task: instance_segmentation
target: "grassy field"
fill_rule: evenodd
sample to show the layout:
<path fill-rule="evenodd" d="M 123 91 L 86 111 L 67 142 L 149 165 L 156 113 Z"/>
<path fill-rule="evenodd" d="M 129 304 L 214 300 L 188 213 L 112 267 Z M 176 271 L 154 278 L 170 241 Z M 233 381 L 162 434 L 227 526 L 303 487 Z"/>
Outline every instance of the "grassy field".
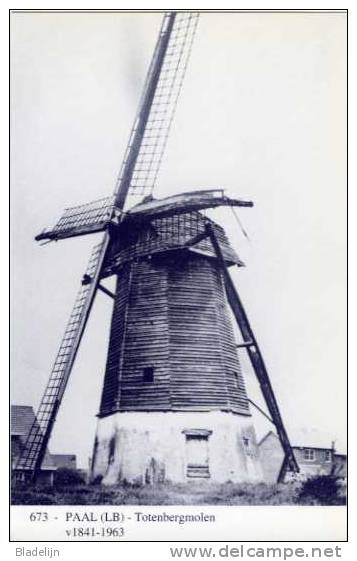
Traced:
<path fill-rule="evenodd" d="M 215 484 L 204 481 L 195 481 L 185 484 L 174 484 L 166 483 L 161 485 L 140 487 L 127 485 L 121 486 L 106 487 L 90 485 L 81 485 L 46 487 L 22 487 L 14 488 L 12 495 L 12 504 L 31 505 L 50 504 L 61 505 L 211 505 L 345 505 L 344 491 L 339 482 L 333 481 L 327 477 L 321 477 L 306 483 L 266 484 L 262 483 L 256 484 Z"/>

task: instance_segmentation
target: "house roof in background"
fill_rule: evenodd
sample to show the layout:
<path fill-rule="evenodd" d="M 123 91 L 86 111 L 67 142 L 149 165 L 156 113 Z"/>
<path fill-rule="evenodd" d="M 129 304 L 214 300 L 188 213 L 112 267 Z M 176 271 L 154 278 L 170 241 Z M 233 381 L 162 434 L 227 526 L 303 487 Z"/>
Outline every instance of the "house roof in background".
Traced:
<path fill-rule="evenodd" d="M 270 430 L 264 435 L 258 443 L 258 447 L 259 446 L 269 437 L 274 438 L 278 438 L 278 437 L 274 431 Z"/>
<path fill-rule="evenodd" d="M 26 437 L 30 428 L 34 421 L 35 415 L 32 406 L 15 405 L 11 405 L 11 435 L 17 435 Z"/>
<path fill-rule="evenodd" d="M 334 439 L 335 441 L 334 435 L 327 433 L 322 430 L 313 428 L 302 428 L 298 429 L 290 434 L 290 439 L 294 447 L 298 447 L 300 448 L 304 447 L 330 450 L 334 447 L 336 451 L 342 453 L 344 452 L 342 443 L 337 442 L 337 441 L 333 444 Z"/>
<path fill-rule="evenodd" d="M 297 431 L 295 435 L 289 435 L 291 444 L 294 449 L 303 448 L 312 448 L 317 449 L 332 450 L 332 440 L 326 434 L 321 431 L 318 431 L 314 429 L 304 429 L 300 431 Z M 274 438 L 278 439 L 277 434 L 271 430 L 262 438 L 258 444 L 260 447 L 264 441 L 268 438 Z M 335 450 L 343 456 L 343 452 L 338 447 L 338 443 L 336 443 Z"/>
<path fill-rule="evenodd" d="M 23 444 L 25 444 L 27 436 L 34 422 L 38 423 L 32 406 L 22 405 L 11 405 L 11 436 L 19 436 Z M 45 455 L 42 465 L 41 470 L 54 470 L 57 468 L 52 461 L 51 456 L 47 449 Z"/>

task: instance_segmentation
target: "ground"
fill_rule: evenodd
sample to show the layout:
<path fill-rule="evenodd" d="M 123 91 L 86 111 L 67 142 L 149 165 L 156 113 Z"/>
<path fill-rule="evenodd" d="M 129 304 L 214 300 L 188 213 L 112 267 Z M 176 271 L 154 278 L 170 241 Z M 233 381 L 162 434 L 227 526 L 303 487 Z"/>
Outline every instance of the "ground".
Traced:
<path fill-rule="evenodd" d="M 341 505 L 345 504 L 345 494 L 343 485 L 339 482 L 319 478 L 315 485 L 311 481 L 307 488 L 304 483 L 266 484 L 235 484 L 231 483 L 221 484 L 194 481 L 187 484 L 173 484 L 167 483 L 156 486 L 119 486 L 105 487 L 93 485 L 74 485 L 62 487 L 21 487 L 13 489 L 12 498 L 12 504 L 20 504 L 99 505 L 239 505 Z"/>

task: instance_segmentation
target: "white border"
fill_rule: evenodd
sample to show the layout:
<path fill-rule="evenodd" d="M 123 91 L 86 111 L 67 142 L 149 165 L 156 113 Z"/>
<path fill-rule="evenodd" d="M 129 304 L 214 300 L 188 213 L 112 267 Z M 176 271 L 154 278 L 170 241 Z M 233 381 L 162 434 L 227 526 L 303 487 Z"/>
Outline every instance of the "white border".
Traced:
<path fill-rule="evenodd" d="M 357 94 L 353 67 L 355 66 L 354 55 L 356 51 L 356 32 L 354 19 L 355 11 L 353 2 L 344 3 L 337 1 L 315 1 L 313 6 L 306 4 L 306 8 L 315 9 L 342 9 L 350 8 L 349 17 L 349 54 L 350 62 L 349 87 L 350 109 L 350 166 L 349 177 L 350 187 L 349 191 L 350 221 L 350 247 L 353 251 L 356 231 L 356 221 L 354 217 L 356 190 L 355 165 L 355 137 L 354 133 L 355 113 L 354 103 L 350 100 L 356 99 Z M 29 2 L 9 3 L 3 2 L 1 6 L 1 49 L 2 75 L 6 77 L 8 66 L 8 9 L 57 9 L 98 9 L 98 3 L 92 0 L 71 2 L 70 6 L 49 0 L 41 5 Z M 7 438 L 8 412 L 6 380 L 8 367 L 7 360 L 8 334 L 6 313 L 7 307 L 7 274 L 2 276 L 0 291 L 3 314 L 3 322 L 1 330 L 2 357 L 1 370 L 3 378 L 2 398 L 5 402 L 1 406 L 2 450 L 7 450 Z M 154 554 L 157 560 L 169 559 L 168 544 L 121 543 L 119 550 L 117 544 L 104 545 L 106 556 L 110 552 L 124 559 L 138 555 L 147 558 Z M 7 187 L 8 183 L 7 172 L 8 139 L 3 127 L 0 152 L 3 159 L 1 169 L 2 176 L 1 200 L 2 204 L 1 235 L 2 264 L 7 263 L 7 251 L 8 227 L 7 210 L 8 206 Z M 199 2 L 191 7 L 185 3 L 178 1 L 172 4 L 167 3 L 164 9 L 259 9 L 271 9 L 271 3 L 250 1 L 248 6 L 240 1 L 225 2 L 223 7 L 221 3 L 218 8 L 211 1 Z M 8 494 L 7 475 L 7 463 L 3 460 L 1 464 L 0 479 L 4 487 L 2 495 L 3 503 L 1 518 L 1 532 L 0 536 L 3 554 L 6 555 L 6 551 L 14 556 L 17 543 L 7 544 L 7 511 L 4 503 Z M 99 554 L 99 546 L 102 552 L 102 544 L 87 543 L 77 544 L 56 544 L 63 553 L 62 557 L 69 559 L 84 555 L 90 560 Z M 351 348 L 354 349 L 355 344 L 356 290 L 350 290 L 350 332 Z M 149 9 L 145 2 L 131 2 L 129 7 L 121 2 L 107 2 L 100 9 Z M 5 86 L 5 78 L 1 92 L 2 123 L 6 123 L 8 118 L 8 92 Z M 285 1 L 274 2 L 274 9 L 303 9 L 305 5 L 299 6 L 297 2 Z M 352 530 L 349 544 L 344 546 L 344 559 L 353 559 L 355 538 Z M 357 286 L 355 263 L 352 252 L 350 250 L 350 287 Z M 351 480 L 350 485 L 351 508 L 350 519 L 354 520 L 354 496 L 355 484 Z M 355 376 L 350 375 L 349 397 L 356 395 Z M 354 426 L 355 405 L 353 401 L 350 408 L 351 414 L 350 427 Z M 355 358 L 351 352 L 350 361 L 350 372 L 356 372 Z M 350 447 L 349 454 L 350 464 L 354 465 L 355 449 Z M 160 4 L 151 3 L 150 9 L 161 9 Z M 304 516 L 304 506 L 300 510 L 301 521 Z M 286 507 L 279 507 L 282 516 Z"/>

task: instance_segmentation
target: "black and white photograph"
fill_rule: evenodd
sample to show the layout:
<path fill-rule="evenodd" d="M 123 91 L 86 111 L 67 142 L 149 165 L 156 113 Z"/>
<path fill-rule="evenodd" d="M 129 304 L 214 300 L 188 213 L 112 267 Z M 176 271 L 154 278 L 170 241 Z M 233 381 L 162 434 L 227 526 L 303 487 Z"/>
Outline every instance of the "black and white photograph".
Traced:
<path fill-rule="evenodd" d="M 184 539 L 186 528 L 191 540 L 234 540 L 233 521 L 244 519 L 243 539 L 342 540 L 346 537 L 347 453 L 346 253 L 347 171 L 347 10 L 150 10 L 11 10 L 10 19 L 11 372 L 11 511 L 13 540 L 106 541 L 160 539 L 140 521 L 166 523 L 168 539 Z M 121 513 L 121 520 L 106 524 L 88 516 L 104 506 Z M 233 524 L 218 530 L 215 507 Z M 51 520 L 47 526 L 28 516 L 43 512 Z M 272 531 L 275 516 L 285 517 L 286 523 Z M 254 530 L 253 523 L 261 517 L 268 524 Z M 294 515 L 302 522 L 288 527 Z M 60 521 L 50 513 L 66 513 Z"/>

